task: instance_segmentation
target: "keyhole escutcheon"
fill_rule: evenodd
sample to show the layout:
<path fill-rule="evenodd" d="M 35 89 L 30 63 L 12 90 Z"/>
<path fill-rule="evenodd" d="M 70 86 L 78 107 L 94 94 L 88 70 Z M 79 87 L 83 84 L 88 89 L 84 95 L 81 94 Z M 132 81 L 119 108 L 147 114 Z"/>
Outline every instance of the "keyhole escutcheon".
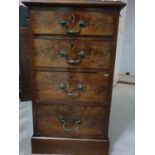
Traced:
<path fill-rule="evenodd" d="M 75 16 L 76 15 L 72 14 L 70 19 L 72 24 L 75 22 Z"/>

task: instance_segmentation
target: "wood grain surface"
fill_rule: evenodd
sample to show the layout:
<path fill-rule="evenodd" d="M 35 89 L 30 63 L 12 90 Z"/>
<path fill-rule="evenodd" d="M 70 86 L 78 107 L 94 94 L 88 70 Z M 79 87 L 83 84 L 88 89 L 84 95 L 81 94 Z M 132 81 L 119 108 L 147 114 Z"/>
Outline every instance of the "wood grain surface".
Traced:
<path fill-rule="evenodd" d="M 70 100 L 73 102 L 79 101 L 90 102 L 88 101 L 95 102 L 105 102 L 107 98 L 108 89 L 109 83 L 109 78 L 106 74 L 96 73 L 81 73 L 61 72 L 35 72 L 35 90 L 36 100 L 40 101 L 43 100 L 49 101 L 53 99 L 58 99 L 63 101 L 61 102 L 67 102 L 65 101 Z M 66 92 L 60 88 L 60 84 L 66 84 Z M 78 90 L 77 88 L 79 84 L 83 84 L 83 90 Z"/>
<path fill-rule="evenodd" d="M 33 40 L 34 52 L 34 65 L 36 66 L 49 67 L 56 67 L 77 68 L 95 68 L 106 69 L 110 69 L 111 65 L 112 46 L 112 42 L 108 41 L 98 40 L 90 40 L 70 39 L 65 39 L 65 40 L 62 38 L 58 39 L 52 38 L 54 39 L 35 39 Z M 69 60 L 74 60 L 74 61 L 78 60 L 80 61 L 74 64 L 69 63 Z M 65 56 L 61 56 L 60 52 L 62 51 L 67 54 L 67 59 Z M 81 51 L 85 53 L 84 57 L 80 57 L 79 55 Z"/>
<path fill-rule="evenodd" d="M 91 0 L 81 0 L 77 1 L 73 0 L 29 0 L 24 2 L 29 8 L 29 33 L 31 57 L 31 66 L 33 101 L 33 118 L 34 134 L 32 138 L 32 153 L 47 154 L 61 154 L 84 155 L 108 155 L 109 151 L 108 128 L 109 124 L 112 90 L 113 77 L 115 60 L 118 26 L 120 11 L 126 4 L 119 1 L 105 1 L 99 0 L 95 1 Z"/>
<path fill-rule="evenodd" d="M 80 35 L 88 35 L 107 36 L 112 36 L 114 32 L 114 20 L 115 14 L 113 13 L 94 12 L 78 11 L 69 11 L 71 10 L 65 11 L 57 10 L 51 11 L 53 10 L 47 11 L 43 11 L 45 10 L 40 11 L 36 10 L 32 10 L 31 12 L 30 10 L 30 14 L 32 22 L 32 29 L 33 33 L 40 34 L 67 34 L 67 31 L 76 31 L 79 29 L 78 22 L 81 20 L 85 21 L 85 26 L 81 28 L 81 31 L 77 34 Z M 67 28 L 63 27 L 59 22 L 60 19 L 62 19 L 66 21 Z"/>
<path fill-rule="evenodd" d="M 26 101 L 31 100 L 31 84 L 30 67 L 30 56 L 28 48 L 28 28 L 26 27 L 20 27 L 19 32 L 20 36 L 19 41 L 19 60 L 20 66 L 19 64 L 20 70 L 20 74 L 19 78 L 20 82 L 20 97 L 21 101 Z"/>
<path fill-rule="evenodd" d="M 105 130 L 106 122 L 105 124 L 106 114 L 106 109 L 102 107 L 98 106 L 77 106 L 71 105 L 73 106 L 62 105 L 58 105 L 54 104 L 56 105 L 37 105 L 37 130 L 36 134 L 39 135 L 49 136 L 56 137 L 72 137 L 95 138 L 100 138 L 100 139 L 105 137 Z M 63 119 L 65 124 L 61 123 L 61 119 Z M 76 121 L 80 121 L 80 123 L 76 125 Z"/>
<path fill-rule="evenodd" d="M 47 154 L 51 154 L 72 155 L 108 155 L 109 153 L 109 140 L 107 139 L 102 140 L 94 139 L 82 139 L 60 138 L 44 137 L 40 137 L 34 136 L 36 137 L 32 137 L 32 153 Z"/>

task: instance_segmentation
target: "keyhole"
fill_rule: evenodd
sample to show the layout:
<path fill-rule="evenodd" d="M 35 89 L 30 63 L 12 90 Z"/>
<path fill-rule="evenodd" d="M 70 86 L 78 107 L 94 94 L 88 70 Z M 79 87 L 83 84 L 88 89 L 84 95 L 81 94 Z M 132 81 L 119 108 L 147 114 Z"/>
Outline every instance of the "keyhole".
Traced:
<path fill-rule="evenodd" d="M 71 23 L 74 23 L 75 21 L 75 17 L 72 13 L 71 18 Z"/>
<path fill-rule="evenodd" d="M 74 77 L 71 75 L 70 78 L 71 79 Z"/>
<path fill-rule="evenodd" d="M 73 109 L 72 104 L 69 104 L 68 107 L 69 112 L 73 112 Z"/>
<path fill-rule="evenodd" d="M 71 44 L 71 49 L 75 48 L 74 47 L 74 44 L 72 42 Z"/>

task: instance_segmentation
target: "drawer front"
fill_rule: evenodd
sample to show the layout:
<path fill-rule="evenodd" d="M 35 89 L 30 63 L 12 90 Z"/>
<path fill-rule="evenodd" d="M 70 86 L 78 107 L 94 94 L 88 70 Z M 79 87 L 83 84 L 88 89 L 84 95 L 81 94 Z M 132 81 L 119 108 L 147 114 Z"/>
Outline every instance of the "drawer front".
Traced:
<path fill-rule="evenodd" d="M 37 105 L 37 112 L 36 110 L 37 116 L 37 134 L 42 134 L 56 136 L 72 137 L 70 136 L 77 137 L 83 136 L 86 138 L 90 136 L 100 136 L 104 137 L 105 135 L 105 129 L 106 111 L 105 109 L 101 107 L 91 106 L 78 106 L 74 107 L 62 105 Z"/>
<path fill-rule="evenodd" d="M 57 67 L 78 68 L 96 68 L 109 69 L 111 64 L 112 47 L 112 43 L 109 41 L 105 41 L 99 40 L 101 41 L 90 40 L 86 40 L 60 39 L 34 39 L 33 42 L 35 56 L 34 57 L 34 65 L 36 66 L 51 67 Z"/>
<path fill-rule="evenodd" d="M 94 73 L 81 73 L 61 72 L 35 72 L 35 82 L 36 80 L 35 87 L 36 99 L 39 101 L 45 101 L 58 100 L 66 101 L 67 100 L 71 101 L 74 103 L 75 101 L 88 102 L 102 102 L 104 103 L 107 99 L 109 80 L 108 74 Z"/>
<path fill-rule="evenodd" d="M 62 34 L 81 35 L 88 35 L 107 36 L 112 36 L 114 33 L 114 14 L 109 12 L 103 12 L 77 11 L 69 11 L 69 9 L 65 11 L 55 10 L 46 11 L 42 10 L 43 11 L 35 10 L 31 10 L 30 13 L 32 28 L 33 33 L 40 34 Z"/>

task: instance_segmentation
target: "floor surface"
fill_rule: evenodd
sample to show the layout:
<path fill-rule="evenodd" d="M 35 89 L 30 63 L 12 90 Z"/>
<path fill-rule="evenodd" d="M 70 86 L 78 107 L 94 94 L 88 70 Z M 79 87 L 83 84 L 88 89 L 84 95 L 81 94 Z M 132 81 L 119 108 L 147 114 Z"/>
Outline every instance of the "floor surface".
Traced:
<path fill-rule="evenodd" d="M 117 84 L 114 88 L 113 93 L 110 122 L 109 135 L 111 143 L 110 150 L 110 155 L 134 155 L 135 153 L 135 120 L 135 114 L 134 110 L 135 104 L 135 86 L 133 85 L 121 84 Z M 30 141 L 32 134 L 32 119 L 31 106 L 31 102 L 21 102 L 19 106 L 20 109 L 19 114 L 20 112 L 19 120 L 20 118 L 19 131 L 20 136 L 19 141 L 20 141 L 19 148 L 19 155 L 32 155 L 31 152 L 31 145 Z"/>

